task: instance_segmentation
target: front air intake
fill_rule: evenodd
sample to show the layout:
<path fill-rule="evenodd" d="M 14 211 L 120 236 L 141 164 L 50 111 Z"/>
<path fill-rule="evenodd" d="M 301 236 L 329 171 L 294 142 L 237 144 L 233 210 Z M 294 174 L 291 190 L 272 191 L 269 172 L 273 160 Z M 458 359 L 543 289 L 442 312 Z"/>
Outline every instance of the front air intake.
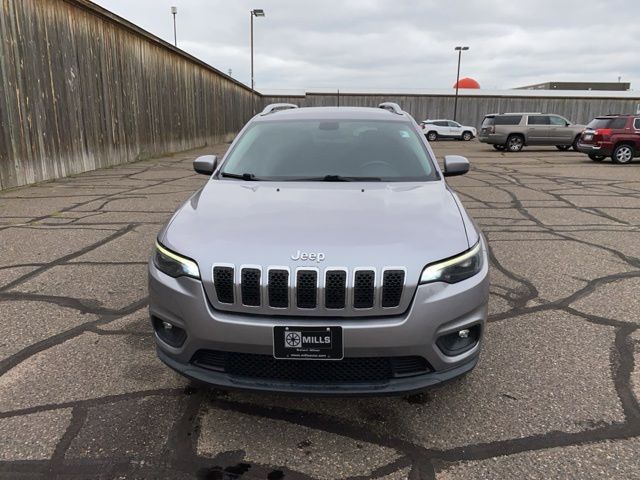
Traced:
<path fill-rule="evenodd" d="M 332 270 L 326 272 L 325 299 L 325 307 L 328 309 L 344 309 L 346 304 L 346 279 L 347 275 L 346 271 L 340 270 Z"/>
<path fill-rule="evenodd" d="M 234 304 L 234 267 L 216 266 L 213 270 L 214 284 L 219 303 Z"/>
<path fill-rule="evenodd" d="M 374 304 L 374 290 L 375 272 L 371 270 L 359 270 L 355 272 L 354 279 L 354 299 L 353 306 L 357 309 L 372 308 Z"/>
<path fill-rule="evenodd" d="M 243 268 L 241 274 L 241 287 L 242 301 L 243 305 L 252 306 L 260 306 L 261 302 L 260 299 L 260 287 L 261 273 L 259 269 L 255 268 Z"/>
<path fill-rule="evenodd" d="M 312 309 L 317 307 L 317 272 L 314 270 L 301 270 L 297 272 L 296 285 L 296 296 L 298 308 Z"/>
<path fill-rule="evenodd" d="M 289 272 L 286 270 L 275 269 L 269 271 L 268 278 L 268 288 L 269 306 L 276 308 L 286 308 L 290 305 L 288 301 L 289 295 Z"/>
<path fill-rule="evenodd" d="M 404 270 L 386 270 L 383 275 L 382 303 L 382 307 L 386 308 L 397 307 L 400 303 L 401 298 L 404 286 L 405 274 Z"/>

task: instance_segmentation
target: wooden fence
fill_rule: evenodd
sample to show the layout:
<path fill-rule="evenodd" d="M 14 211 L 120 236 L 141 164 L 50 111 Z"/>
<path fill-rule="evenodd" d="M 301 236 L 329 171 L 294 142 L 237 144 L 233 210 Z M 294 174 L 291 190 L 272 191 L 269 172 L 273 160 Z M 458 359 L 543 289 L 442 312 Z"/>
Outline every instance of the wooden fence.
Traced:
<path fill-rule="evenodd" d="M 640 93 L 634 98 L 616 98 L 615 96 L 600 98 L 580 96 L 581 92 L 575 92 L 574 97 L 568 92 L 566 97 L 540 96 L 526 90 L 516 90 L 507 95 L 483 95 L 465 96 L 464 92 L 458 99 L 457 121 L 467 125 L 479 127 L 485 115 L 489 113 L 506 112 L 542 112 L 559 114 L 577 123 L 586 123 L 597 116 L 609 113 L 627 113 L 634 114 L 640 106 Z M 453 118 L 454 102 L 454 95 L 418 94 L 344 94 L 318 93 L 309 92 L 301 96 L 264 96 L 261 101 L 266 104 L 279 102 L 292 103 L 301 106 L 334 106 L 338 104 L 342 106 L 355 106 L 372 107 L 386 101 L 395 102 L 408 112 L 418 121 L 426 119 Z"/>
<path fill-rule="evenodd" d="M 163 154 L 230 140 L 252 115 L 252 102 L 260 99 L 248 87 L 117 16 L 86 0 L 0 0 L 0 190 Z"/>

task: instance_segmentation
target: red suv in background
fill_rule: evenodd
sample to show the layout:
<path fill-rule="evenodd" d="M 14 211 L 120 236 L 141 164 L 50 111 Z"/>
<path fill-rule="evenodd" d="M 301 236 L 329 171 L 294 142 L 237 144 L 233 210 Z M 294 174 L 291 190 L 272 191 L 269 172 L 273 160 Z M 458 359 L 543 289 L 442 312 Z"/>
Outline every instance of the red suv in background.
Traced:
<path fill-rule="evenodd" d="M 640 115 L 608 115 L 595 118 L 589 123 L 583 132 L 577 144 L 577 150 L 586 154 L 594 161 L 601 161 L 610 155 L 614 163 L 623 164 L 630 163 L 634 157 L 640 156 Z"/>

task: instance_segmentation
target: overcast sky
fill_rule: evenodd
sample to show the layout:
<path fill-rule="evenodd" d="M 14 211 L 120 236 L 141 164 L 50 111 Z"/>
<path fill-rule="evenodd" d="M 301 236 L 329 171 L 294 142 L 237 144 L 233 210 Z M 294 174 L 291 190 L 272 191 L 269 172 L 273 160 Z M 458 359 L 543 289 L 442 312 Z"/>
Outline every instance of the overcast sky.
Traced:
<path fill-rule="evenodd" d="M 451 87 L 455 80 L 457 56 L 453 46 L 468 45 L 471 50 L 463 53 L 461 77 L 473 77 L 485 88 L 510 88 L 548 81 L 617 81 L 619 75 L 635 90 L 640 90 L 640 0 L 438 0 L 320 0 L 311 2 L 291 0 L 93 0 L 99 4 L 173 44 L 171 5 L 177 5 L 178 47 L 225 72 L 232 68 L 234 78 L 250 84 L 250 8 L 264 8 L 267 17 L 255 19 L 255 89 L 371 88 L 398 89 Z"/>

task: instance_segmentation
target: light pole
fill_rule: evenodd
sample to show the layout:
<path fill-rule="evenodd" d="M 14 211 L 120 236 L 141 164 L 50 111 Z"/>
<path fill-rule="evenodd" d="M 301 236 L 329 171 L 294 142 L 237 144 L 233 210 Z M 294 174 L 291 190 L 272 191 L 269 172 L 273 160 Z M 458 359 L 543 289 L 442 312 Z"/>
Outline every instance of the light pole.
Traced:
<path fill-rule="evenodd" d="M 176 20 L 177 8 L 176 6 L 172 6 L 171 8 L 171 12 L 173 16 L 174 39 L 174 46 L 178 47 L 177 46 L 177 42 L 176 25 Z"/>
<path fill-rule="evenodd" d="M 456 88 L 454 104 L 454 109 L 453 120 L 456 121 L 457 111 L 458 95 L 460 70 L 461 56 L 462 51 L 470 50 L 468 46 L 456 46 L 454 51 L 458 51 L 458 63 L 457 67 Z"/>
<path fill-rule="evenodd" d="M 253 9 L 250 11 L 251 23 L 251 89 L 253 93 L 255 83 L 254 80 L 254 52 L 253 29 L 254 17 L 265 17 L 265 13 L 263 9 Z"/>

